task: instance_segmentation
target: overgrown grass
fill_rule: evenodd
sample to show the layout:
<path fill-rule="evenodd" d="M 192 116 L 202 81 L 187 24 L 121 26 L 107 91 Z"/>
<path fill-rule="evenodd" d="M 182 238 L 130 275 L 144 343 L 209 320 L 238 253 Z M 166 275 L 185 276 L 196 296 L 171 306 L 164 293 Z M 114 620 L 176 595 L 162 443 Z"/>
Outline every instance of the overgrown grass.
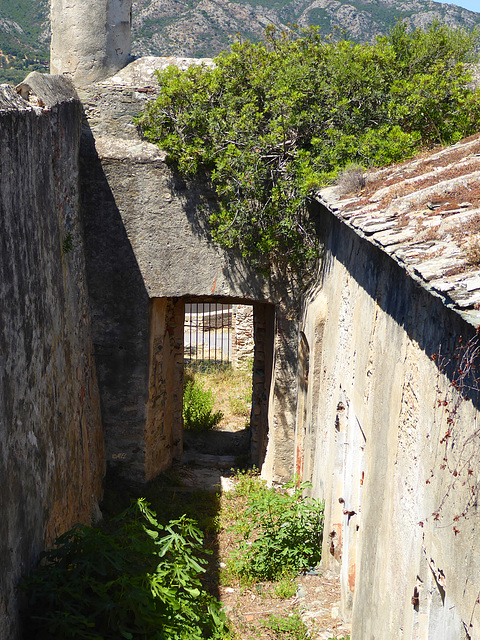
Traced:
<path fill-rule="evenodd" d="M 281 579 L 317 565 L 321 558 L 321 549 L 323 530 L 323 504 L 313 499 L 304 497 L 303 493 L 307 486 L 306 482 L 298 486 L 293 481 L 281 489 L 268 488 L 260 478 L 250 473 L 239 473 L 236 491 L 232 492 L 231 499 L 235 499 L 235 493 L 244 499 L 244 508 L 240 509 L 238 504 L 235 505 L 237 515 L 232 530 L 237 539 L 237 547 L 232 553 L 227 563 L 226 576 L 233 576 L 247 584 L 258 581 Z"/>
<path fill-rule="evenodd" d="M 250 415 L 252 395 L 252 362 L 246 367 L 235 369 L 230 365 L 217 365 L 213 363 L 203 362 L 193 363 L 185 368 L 185 383 L 195 382 L 203 388 L 212 392 L 214 400 L 212 411 L 216 412 L 220 411 L 224 416 L 218 424 L 219 429 L 234 423 L 238 429 L 249 425 L 248 419 Z"/>
<path fill-rule="evenodd" d="M 285 570 L 282 575 L 278 577 L 278 581 L 274 584 L 273 589 L 273 597 L 280 599 L 287 599 L 292 597 L 296 594 L 298 587 L 297 583 L 292 575 L 292 572 Z"/>
<path fill-rule="evenodd" d="M 279 640 L 306 640 L 310 637 L 308 629 L 298 613 L 285 617 L 272 615 L 268 619 L 263 622 L 263 626 L 272 629 Z"/>
<path fill-rule="evenodd" d="M 183 416 L 185 429 L 199 432 L 211 430 L 220 423 L 223 417 L 223 412 L 219 410 L 213 411 L 215 400 L 212 389 L 207 389 L 197 380 L 187 382 L 184 389 L 183 406 Z"/>
<path fill-rule="evenodd" d="M 228 401 L 230 409 L 233 415 L 247 417 L 250 415 L 251 403 L 251 394 L 247 392 L 247 394 L 243 396 L 229 396 Z"/>
<path fill-rule="evenodd" d="M 301 488 L 268 489 L 255 471 L 236 473 L 235 489 L 221 496 L 205 491 L 192 491 L 181 486 L 181 476 L 174 471 L 165 472 L 147 486 L 131 487 L 120 478 L 110 476 L 105 488 L 105 525 L 101 528 L 78 527 L 64 535 L 53 550 L 46 553 L 40 569 L 27 583 L 30 594 L 28 640 L 81 638 L 85 640 L 139 639 L 146 637 L 152 640 L 224 640 L 231 638 L 247 640 L 252 632 L 258 638 L 274 637 L 279 640 L 304 640 L 305 627 L 297 614 L 270 618 L 238 635 L 231 631 L 213 594 L 218 594 L 218 585 L 249 585 L 259 597 L 291 599 L 297 591 L 296 571 L 317 563 L 320 558 L 320 544 L 316 544 L 313 555 L 302 556 L 321 536 L 321 505 L 301 496 Z M 235 521 L 234 534 L 240 549 L 219 577 L 218 535 L 229 527 Z M 257 582 L 267 575 L 273 577 L 274 582 Z M 140 493 L 146 497 L 132 502 Z M 247 563 L 255 569 L 252 573 L 246 567 Z M 277 544 L 280 556 L 273 550 Z"/>

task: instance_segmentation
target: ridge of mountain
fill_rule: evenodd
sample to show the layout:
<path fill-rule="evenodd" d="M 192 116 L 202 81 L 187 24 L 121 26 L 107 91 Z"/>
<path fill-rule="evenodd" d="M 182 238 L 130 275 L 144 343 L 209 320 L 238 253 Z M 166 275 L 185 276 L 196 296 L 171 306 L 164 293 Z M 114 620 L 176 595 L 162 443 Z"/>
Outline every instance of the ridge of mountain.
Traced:
<path fill-rule="evenodd" d="M 139 55 L 211 57 L 228 48 L 238 33 L 242 39 L 261 40 L 267 25 L 273 25 L 286 30 L 292 23 L 303 27 L 318 25 L 322 34 L 326 35 L 338 29 L 346 38 L 359 42 L 373 42 L 378 35 L 386 35 L 397 20 L 405 20 L 410 27 L 425 27 L 435 19 L 452 27 L 463 27 L 469 29 L 480 23 L 480 14 L 456 6 L 426 0 L 289 0 L 134 0 L 133 53 Z"/>
<path fill-rule="evenodd" d="M 236 37 L 257 41 L 263 38 L 266 26 L 272 25 L 288 30 L 293 23 L 303 27 L 318 25 L 323 35 L 337 31 L 345 37 L 357 42 L 373 42 L 378 35 L 385 35 L 397 20 L 405 20 L 410 27 L 425 27 L 435 19 L 450 26 L 471 29 L 480 23 L 480 14 L 460 7 L 428 0 L 181 0 L 134 0 L 133 15 L 132 53 L 136 56 L 152 55 L 159 56 L 213 57 L 222 51 L 227 50 Z M 48 0 L 0 0 L 0 82 L 18 82 L 31 70 L 45 70 L 48 66 L 48 43 L 49 39 Z"/>

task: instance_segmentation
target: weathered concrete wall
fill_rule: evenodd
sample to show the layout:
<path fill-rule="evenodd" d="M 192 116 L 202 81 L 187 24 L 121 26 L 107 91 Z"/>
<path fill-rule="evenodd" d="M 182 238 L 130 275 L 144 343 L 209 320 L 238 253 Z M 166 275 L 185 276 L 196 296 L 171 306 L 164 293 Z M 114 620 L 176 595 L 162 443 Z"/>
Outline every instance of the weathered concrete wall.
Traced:
<path fill-rule="evenodd" d="M 262 469 L 262 477 L 268 482 L 280 483 L 292 478 L 295 468 L 294 445 L 296 417 L 297 393 L 298 330 L 298 298 L 285 293 L 275 301 L 275 307 L 272 384 L 270 388 L 270 400 L 268 406 L 268 442 L 265 459 Z M 254 364 L 254 382 L 255 380 L 255 362 Z"/>
<path fill-rule="evenodd" d="M 257 385 L 258 397 L 265 405 L 255 417 L 261 444 L 254 444 L 256 463 L 269 430 L 260 421 L 273 420 L 268 445 L 271 450 L 268 467 L 271 480 L 290 476 L 293 462 L 292 442 L 295 416 L 296 311 L 289 287 L 283 283 L 281 288 L 262 278 L 241 258 L 223 250 L 209 239 L 208 212 L 215 204 L 215 197 L 205 181 L 200 179 L 187 183 L 166 164 L 164 151 L 140 139 L 132 120 L 157 90 L 154 69 L 164 67 L 168 61 L 150 58 L 136 61 L 109 80 L 83 88 L 80 92 L 86 115 L 82 152 L 82 188 L 90 290 L 93 310 L 97 366 L 102 399 L 102 416 L 105 429 L 107 461 L 123 473 L 138 478 L 151 477 L 168 466 L 180 451 L 173 443 L 179 437 L 170 435 L 178 429 L 161 423 L 167 415 L 159 398 L 168 388 L 152 377 L 152 350 L 170 343 L 170 335 L 159 335 L 159 327 L 167 331 L 169 322 L 151 323 L 151 308 L 155 309 L 166 300 L 275 304 L 275 310 L 267 322 L 269 337 L 262 340 L 258 353 L 264 360 L 258 364 L 258 375 L 265 377 L 265 361 L 268 365 L 268 379 Z M 180 414 L 183 391 L 181 387 L 167 391 L 176 398 L 170 409 Z M 160 451 L 154 431 L 167 434 L 168 451 Z M 162 372 L 177 367 L 171 362 L 162 366 Z M 162 352 L 176 360 L 176 350 Z M 278 335 L 274 342 L 275 315 Z M 272 353 L 264 355 L 265 344 Z M 191 61 L 175 61 L 181 66 Z M 276 370 L 272 367 L 274 349 Z M 155 346 L 151 347 L 152 330 Z M 271 394 L 269 412 L 266 407 Z"/>
<path fill-rule="evenodd" d="M 101 395 L 102 419 L 104 429 L 106 462 L 110 465 L 129 469 L 130 477 L 141 481 L 145 479 L 144 432 L 146 421 L 149 383 L 150 323 L 150 300 L 116 202 L 100 160 L 88 145 L 84 145 L 81 156 L 81 195 L 85 237 L 88 286 L 92 311 L 92 326 L 96 365 Z"/>
<path fill-rule="evenodd" d="M 252 397 L 252 407 L 250 419 L 251 441 L 251 455 L 252 463 L 260 469 L 264 465 L 265 475 L 268 471 L 265 464 L 267 449 L 270 445 L 270 451 L 273 452 L 276 439 L 273 429 L 269 432 L 269 425 L 273 424 L 273 420 L 275 401 L 275 394 L 273 382 L 274 364 L 275 309 L 273 305 L 257 303 L 254 307 L 253 320 L 255 349 L 253 362 L 252 383 L 253 390 Z M 269 481 L 274 478 L 275 466 L 270 463 L 269 470 L 272 476 L 266 476 Z M 290 442 L 285 442 L 283 446 L 290 448 Z M 269 463 L 273 457 L 273 453 L 269 454 Z"/>
<path fill-rule="evenodd" d="M 67 74 L 78 85 L 89 84 L 112 75 L 126 65 L 129 60 L 131 52 L 131 14 L 132 0 L 79 0 L 75 2 L 64 0 L 51 0 L 51 74 Z"/>
<path fill-rule="evenodd" d="M 80 139 L 81 105 L 67 79 L 31 74 L 21 92 L 32 101 L 22 100 L 7 84 L 0 87 L 0 458 L 0 639 L 11 640 L 17 637 L 18 629 L 16 585 L 23 574 L 29 571 L 42 549 L 77 521 L 89 522 L 98 509 L 103 473 L 103 440 L 101 431 L 99 397 L 93 360 L 83 246 L 83 234 L 78 205 L 78 154 Z"/>
<path fill-rule="evenodd" d="M 454 412 L 448 413 L 456 404 L 450 376 L 439 372 L 438 361 L 431 358 L 441 348 L 445 354 L 456 345 L 461 334 L 465 341 L 474 331 L 461 318 L 415 282 L 392 259 L 330 215 L 324 211 L 326 252 L 318 284 L 307 302 L 302 326 L 309 365 L 301 367 L 305 382 L 300 387 L 297 445 L 297 466 L 314 483 L 313 494 L 326 500 L 323 565 L 340 571 L 344 613 L 353 617 L 353 640 L 439 639 L 480 638 L 480 608 L 476 602 L 479 590 L 480 548 L 477 542 L 480 520 L 477 503 L 480 472 L 478 421 L 478 399 L 462 402 Z M 447 394 L 448 406 L 442 406 Z"/>

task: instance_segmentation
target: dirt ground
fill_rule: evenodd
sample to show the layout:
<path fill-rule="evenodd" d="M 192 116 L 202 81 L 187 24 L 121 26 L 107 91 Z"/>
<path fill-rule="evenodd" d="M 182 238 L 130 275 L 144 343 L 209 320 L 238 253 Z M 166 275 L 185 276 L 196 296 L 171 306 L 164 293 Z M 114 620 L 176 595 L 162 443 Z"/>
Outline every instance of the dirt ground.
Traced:
<path fill-rule="evenodd" d="M 195 463 L 176 467 L 176 473 L 182 485 L 193 490 L 203 489 L 216 492 L 220 525 L 220 530 L 213 535 L 208 536 L 207 543 L 214 555 L 209 567 L 206 582 L 210 589 L 220 600 L 237 633 L 238 640 L 275 640 L 280 637 L 264 626 L 264 622 L 272 615 L 282 617 L 299 614 L 309 630 L 311 640 L 345 639 L 351 630 L 350 625 L 342 620 L 340 609 L 340 586 L 338 577 L 330 572 L 315 571 L 311 574 L 297 576 L 291 588 L 293 594 L 288 597 L 278 597 L 275 593 L 275 584 L 266 582 L 254 584 L 250 587 L 244 587 L 234 580 L 221 576 L 229 556 L 235 545 L 234 537 L 230 530 L 236 511 L 241 508 L 241 503 L 234 502 L 233 507 L 229 492 L 234 488 L 235 480 L 231 469 L 221 468 L 225 457 L 198 452 Z"/>
<path fill-rule="evenodd" d="M 220 409 L 225 413 L 222 422 L 214 432 L 200 435 L 185 433 L 186 447 L 184 460 L 174 469 L 182 485 L 193 490 L 203 489 L 217 493 L 220 529 L 208 542 L 214 553 L 206 580 L 221 602 L 237 633 L 237 638 L 243 640 L 274 640 L 280 637 L 263 623 L 272 615 L 279 617 L 293 616 L 299 614 L 309 630 L 309 637 L 313 640 L 343 639 L 350 633 L 350 626 L 340 618 L 340 588 L 338 576 L 328 572 L 315 571 L 310 575 L 299 575 L 291 587 L 289 597 L 277 597 L 273 583 L 259 583 L 247 588 L 221 576 L 234 545 L 234 540 L 229 530 L 230 520 L 235 519 L 235 509 L 242 508 L 241 503 L 235 503 L 233 510 L 228 495 L 234 487 L 235 480 L 232 468 L 235 464 L 233 451 L 248 445 L 248 417 L 250 409 L 248 399 L 251 382 L 248 372 L 194 374 L 216 395 L 215 410 Z"/>
<path fill-rule="evenodd" d="M 296 582 L 298 587 L 295 595 L 287 599 L 273 598 L 273 586 L 267 583 L 256 585 L 251 589 L 243 589 L 239 588 L 220 586 L 220 599 L 228 616 L 243 640 L 257 639 L 272 640 L 277 637 L 271 630 L 263 626 L 262 621 L 273 615 L 283 617 L 298 612 L 309 629 L 312 640 L 327 640 L 331 638 L 345 638 L 350 632 L 350 627 L 342 621 L 339 614 L 340 588 L 338 578 L 330 574 L 313 576 L 308 575 L 297 577 Z"/>

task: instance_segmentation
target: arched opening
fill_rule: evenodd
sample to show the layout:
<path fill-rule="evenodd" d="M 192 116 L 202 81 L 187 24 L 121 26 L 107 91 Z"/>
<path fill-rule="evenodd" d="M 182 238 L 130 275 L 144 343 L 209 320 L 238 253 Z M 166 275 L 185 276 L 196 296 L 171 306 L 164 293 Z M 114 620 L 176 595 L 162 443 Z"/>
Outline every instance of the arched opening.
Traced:
<path fill-rule="evenodd" d="M 304 469 L 304 464 L 308 419 L 307 413 L 308 411 L 308 405 L 307 401 L 308 395 L 308 388 L 310 361 L 310 348 L 305 334 L 301 331 L 299 342 L 298 381 L 297 418 L 296 466 L 296 474 L 298 479 L 303 479 Z"/>

